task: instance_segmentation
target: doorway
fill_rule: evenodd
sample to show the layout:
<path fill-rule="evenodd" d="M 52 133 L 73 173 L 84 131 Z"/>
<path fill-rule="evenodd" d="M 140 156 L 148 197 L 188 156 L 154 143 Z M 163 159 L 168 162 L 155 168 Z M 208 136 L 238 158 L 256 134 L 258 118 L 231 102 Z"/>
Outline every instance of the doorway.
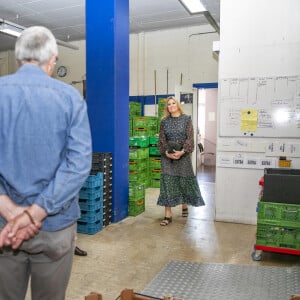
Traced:
<path fill-rule="evenodd" d="M 215 88 L 198 88 L 198 93 L 197 97 L 198 101 L 198 107 L 197 150 L 197 178 L 204 201 L 206 205 L 202 209 L 195 208 L 194 212 L 194 216 L 201 219 L 211 220 L 215 220 L 215 184 L 216 162 L 217 117 L 217 100 L 218 90 L 216 86 Z"/>
<path fill-rule="evenodd" d="M 216 156 L 217 123 L 217 102 L 218 88 L 198 88 L 198 126 L 197 130 L 198 134 L 198 145 L 197 149 L 198 153 L 197 158 L 197 174 L 198 180 L 206 182 L 215 182 Z"/>

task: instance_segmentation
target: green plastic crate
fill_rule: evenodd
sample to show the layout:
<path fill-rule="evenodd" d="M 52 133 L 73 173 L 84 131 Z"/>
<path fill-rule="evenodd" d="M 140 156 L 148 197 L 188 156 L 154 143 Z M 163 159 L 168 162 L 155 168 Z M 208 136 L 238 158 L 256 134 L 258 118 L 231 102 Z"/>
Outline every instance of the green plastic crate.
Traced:
<path fill-rule="evenodd" d="M 129 112 L 130 116 L 134 117 L 139 116 L 141 116 L 141 103 L 136 102 L 132 101 L 130 101 L 129 104 Z"/>
<path fill-rule="evenodd" d="M 158 129 L 156 124 L 155 128 L 154 126 L 150 127 L 149 125 L 148 130 L 149 137 L 150 136 L 152 136 L 157 134 L 158 133 Z"/>
<path fill-rule="evenodd" d="M 258 209 L 257 222 L 263 224 L 275 225 L 296 228 L 300 228 L 300 205 L 283 203 L 276 203 L 259 201 L 258 204 Z"/>
<path fill-rule="evenodd" d="M 145 159 L 141 159 L 129 160 L 129 171 L 142 171 L 147 169 L 149 165 L 149 162 L 147 158 L 143 158 Z"/>
<path fill-rule="evenodd" d="M 155 188 L 160 188 L 160 179 L 151 179 L 150 183 L 150 187 Z"/>
<path fill-rule="evenodd" d="M 134 127 L 132 131 L 133 132 L 133 136 L 149 136 L 157 134 L 157 127 L 151 127 L 147 126 L 149 127 Z"/>
<path fill-rule="evenodd" d="M 141 184 L 144 184 L 145 191 L 146 193 L 146 189 L 150 187 L 151 179 L 148 177 L 146 178 L 145 179 L 142 183 L 141 181 Z M 136 182 L 131 182 L 134 183 Z"/>
<path fill-rule="evenodd" d="M 144 128 L 148 127 L 148 121 L 147 117 L 134 117 L 133 120 L 133 128 Z"/>
<path fill-rule="evenodd" d="M 143 171 L 140 172 L 136 171 L 130 171 L 129 174 L 129 182 L 144 183 L 147 178 L 147 172 Z"/>
<path fill-rule="evenodd" d="M 144 148 L 149 146 L 149 137 L 147 136 L 133 136 L 129 138 L 129 146 L 132 147 L 140 147 Z"/>
<path fill-rule="evenodd" d="M 132 131 L 134 136 L 149 136 L 147 128 L 133 128 L 133 130 Z"/>
<path fill-rule="evenodd" d="M 160 153 L 159 148 L 154 146 L 150 146 L 149 149 L 149 155 L 151 155 L 155 156 L 160 155 Z"/>
<path fill-rule="evenodd" d="M 157 117 L 149 116 L 145 116 L 143 117 L 134 117 L 133 120 L 133 127 L 136 128 L 142 128 L 157 127 L 157 123 L 158 119 Z"/>
<path fill-rule="evenodd" d="M 148 127 L 151 127 L 156 128 L 157 126 L 158 118 L 156 117 L 150 116 L 146 118 L 148 119 L 147 122 Z"/>
<path fill-rule="evenodd" d="M 151 156 L 153 157 L 149 157 L 149 168 L 152 169 L 161 169 L 161 157 L 159 156 Z"/>
<path fill-rule="evenodd" d="M 149 156 L 149 148 L 132 148 L 130 149 L 129 150 L 129 159 L 134 159 L 132 160 L 139 159 L 148 158 Z"/>
<path fill-rule="evenodd" d="M 153 135 L 149 136 L 149 144 L 155 146 L 157 146 L 159 141 L 159 137 L 157 133 L 156 135 Z"/>
<path fill-rule="evenodd" d="M 150 175 L 151 179 L 160 179 L 161 175 L 161 169 L 150 169 Z"/>
<path fill-rule="evenodd" d="M 143 198 L 144 199 L 134 200 L 129 200 L 128 212 L 129 216 L 136 216 L 140 214 L 145 211 L 145 199 Z"/>
<path fill-rule="evenodd" d="M 158 101 L 158 105 L 159 107 L 163 107 L 164 108 L 166 104 L 166 98 L 159 98 Z"/>
<path fill-rule="evenodd" d="M 257 224 L 257 232 L 256 243 L 257 245 L 270 246 L 282 248 L 286 248 L 300 250 L 300 228 L 291 228 L 280 226 L 269 225 L 263 224 Z"/>
<path fill-rule="evenodd" d="M 145 184 L 129 184 L 129 199 L 132 200 L 138 199 L 145 198 Z"/>

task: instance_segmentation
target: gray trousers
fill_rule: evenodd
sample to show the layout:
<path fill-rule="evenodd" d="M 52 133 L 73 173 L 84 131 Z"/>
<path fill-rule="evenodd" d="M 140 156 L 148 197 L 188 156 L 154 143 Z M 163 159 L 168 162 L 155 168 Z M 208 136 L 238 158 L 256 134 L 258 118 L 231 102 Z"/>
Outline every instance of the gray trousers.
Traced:
<path fill-rule="evenodd" d="M 26 295 L 29 279 L 31 283 L 31 292 L 32 300 L 64 300 L 67 287 L 70 277 L 75 247 L 76 223 L 69 227 L 59 231 L 53 232 L 47 232 L 41 231 L 33 238 L 24 242 L 19 249 L 14 251 L 9 248 L 0 248 L 0 300 L 24 300 Z M 0 231 L 4 225 L 0 223 Z"/>

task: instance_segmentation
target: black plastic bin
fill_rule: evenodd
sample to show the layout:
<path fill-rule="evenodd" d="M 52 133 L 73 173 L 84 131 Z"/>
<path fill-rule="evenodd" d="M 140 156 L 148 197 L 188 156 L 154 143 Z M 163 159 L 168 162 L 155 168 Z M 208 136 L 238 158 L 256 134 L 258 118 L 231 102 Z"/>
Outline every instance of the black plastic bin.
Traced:
<path fill-rule="evenodd" d="M 266 168 L 264 171 L 264 185 L 263 196 L 262 201 L 267 202 L 281 203 L 296 204 L 300 204 L 300 169 L 275 168 Z"/>

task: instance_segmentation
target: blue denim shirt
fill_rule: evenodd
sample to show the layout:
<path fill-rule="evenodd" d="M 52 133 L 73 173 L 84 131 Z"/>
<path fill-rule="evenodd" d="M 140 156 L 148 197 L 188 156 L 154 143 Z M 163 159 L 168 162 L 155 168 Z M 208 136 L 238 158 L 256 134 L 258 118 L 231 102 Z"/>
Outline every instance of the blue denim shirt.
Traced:
<path fill-rule="evenodd" d="M 54 231 L 62 229 L 74 223 L 80 216 L 80 210 L 78 202 L 79 191 L 90 172 L 91 164 L 91 139 L 90 128 L 87 114 L 86 103 L 76 89 L 47 75 L 40 67 L 32 64 L 25 64 L 14 74 L 0 78 L 0 194 L 8 194 L 17 205 L 26 206 L 36 204 L 45 209 L 48 215 L 43 221 L 42 230 L 47 231 Z"/>

